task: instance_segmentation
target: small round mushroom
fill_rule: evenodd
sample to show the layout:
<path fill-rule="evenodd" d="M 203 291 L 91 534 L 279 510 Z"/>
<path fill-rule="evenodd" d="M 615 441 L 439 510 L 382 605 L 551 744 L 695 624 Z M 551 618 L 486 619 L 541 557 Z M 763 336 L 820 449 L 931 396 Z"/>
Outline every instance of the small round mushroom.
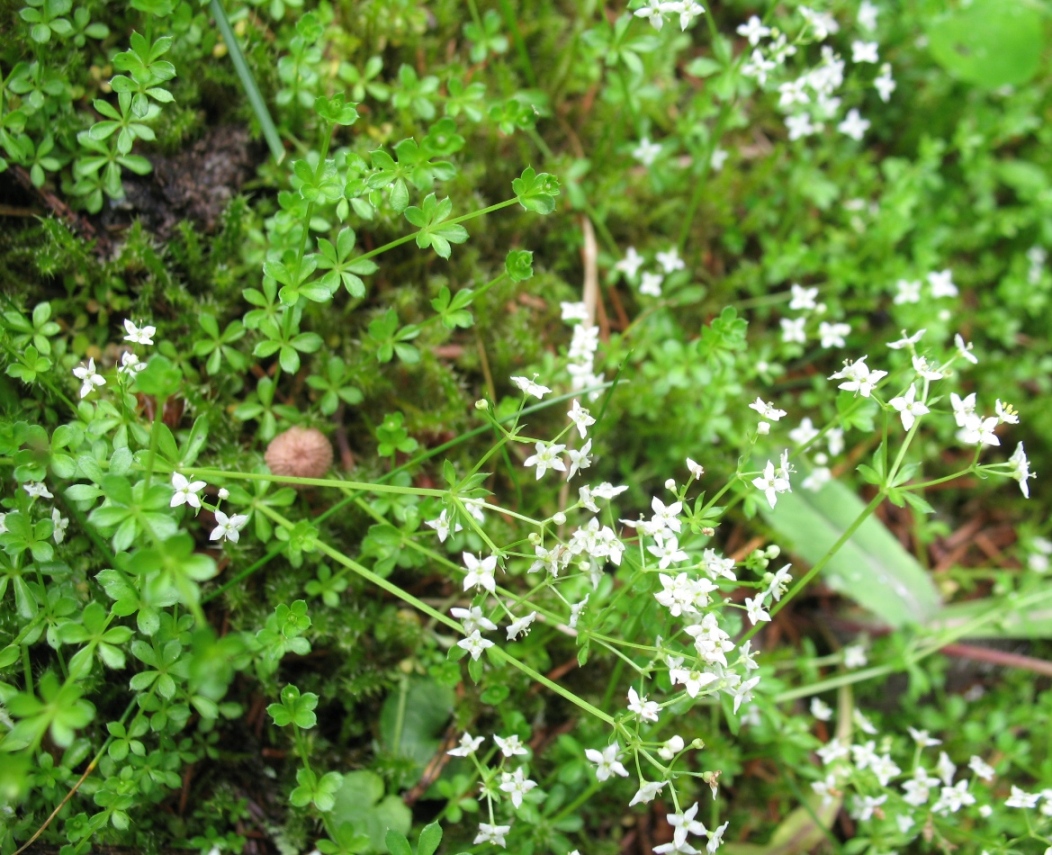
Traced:
<path fill-rule="evenodd" d="M 293 427 L 274 438 L 270 443 L 265 454 L 265 462 L 273 474 L 307 478 L 323 478 L 328 471 L 333 461 L 333 453 L 331 444 L 324 434 L 314 428 Z"/>

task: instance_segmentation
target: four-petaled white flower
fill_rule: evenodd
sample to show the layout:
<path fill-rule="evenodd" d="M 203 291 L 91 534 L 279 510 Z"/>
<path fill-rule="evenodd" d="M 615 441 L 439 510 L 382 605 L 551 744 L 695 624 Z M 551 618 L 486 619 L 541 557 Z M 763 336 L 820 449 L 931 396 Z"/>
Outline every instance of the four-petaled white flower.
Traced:
<path fill-rule="evenodd" d="M 184 504 L 196 509 L 202 508 L 198 493 L 207 486 L 205 481 L 191 481 L 178 472 L 172 472 L 171 484 L 175 491 L 170 502 L 170 507 L 174 508 Z"/>
<path fill-rule="evenodd" d="M 797 318 L 781 318 L 779 321 L 782 331 L 782 343 L 806 343 L 807 339 L 805 329 L 806 317 L 801 317 Z"/>
<path fill-rule="evenodd" d="M 567 414 L 569 418 L 577 428 L 582 439 L 586 437 L 588 427 L 595 424 L 596 420 L 592 417 L 587 409 L 582 407 L 577 399 L 574 399 L 571 409 Z"/>
<path fill-rule="evenodd" d="M 998 398 L 995 403 L 995 412 L 1000 424 L 1019 424 L 1019 417 L 1018 413 L 1012 405 L 1003 403 Z"/>
<path fill-rule="evenodd" d="M 679 256 L 677 249 L 674 245 L 668 251 L 656 253 L 655 259 L 666 274 L 670 274 L 674 272 L 685 268 L 685 263 Z"/>
<path fill-rule="evenodd" d="M 786 415 L 786 411 L 777 408 L 772 404 L 765 402 L 759 396 L 749 407 L 759 413 L 762 418 L 773 421 L 777 421 Z"/>
<path fill-rule="evenodd" d="M 956 297 L 959 292 L 952 280 L 952 271 L 948 269 L 927 274 L 927 280 L 931 288 L 932 296 L 936 298 L 947 297 Z"/>
<path fill-rule="evenodd" d="M 889 64 L 885 63 L 881 68 L 881 72 L 879 76 L 874 79 L 873 84 L 881 100 L 885 103 L 889 102 L 891 94 L 893 93 L 897 85 L 891 74 L 891 69 Z"/>
<path fill-rule="evenodd" d="M 857 40 L 852 42 L 852 62 L 857 63 L 877 63 L 879 60 L 878 50 L 879 46 L 877 42 L 868 42 Z"/>
<path fill-rule="evenodd" d="M 499 788 L 510 795 L 513 804 L 515 808 L 521 807 L 524 796 L 531 790 L 537 786 L 535 782 L 524 777 L 523 767 L 515 770 L 515 772 L 510 774 L 505 771 L 502 775 L 502 782 Z"/>
<path fill-rule="evenodd" d="M 661 145 L 652 141 L 647 137 L 643 137 L 637 146 L 632 152 L 634 158 L 646 167 L 650 167 L 661 153 L 662 149 Z M 643 10 L 637 10 L 637 15 Z"/>
<path fill-rule="evenodd" d="M 495 573 L 497 561 L 496 556 L 489 556 L 481 560 L 470 553 L 465 552 L 461 555 L 468 572 L 464 579 L 464 590 L 480 587 L 495 595 Z"/>
<path fill-rule="evenodd" d="M 639 289 L 640 293 L 647 296 L 660 297 L 662 293 L 663 274 L 654 272 L 644 272 Z"/>
<path fill-rule="evenodd" d="M 457 642 L 458 646 L 467 651 L 471 655 L 473 660 L 477 661 L 485 649 L 494 646 L 492 642 L 482 638 L 480 632 L 476 629 L 473 633 Z"/>
<path fill-rule="evenodd" d="M 640 803 L 648 803 L 654 799 L 668 782 L 651 782 L 641 781 L 639 788 L 629 804 L 630 807 Z"/>
<path fill-rule="evenodd" d="M 753 479 L 752 483 L 758 489 L 764 492 L 771 508 L 775 507 L 778 493 L 791 492 L 790 482 L 787 477 L 782 476 L 776 470 L 773 462 L 768 461 L 761 476 Z"/>
<path fill-rule="evenodd" d="M 93 390 L 106 384 L 106 379 L 97 373 L 93 357 L 89 359 L 87 366 L 79 366 L 73 369 L 73 375 L 83 382 L 79 393 L 81 398 L 87 397 Z"/>
<path fill-rule="evenodd" d="M 628 695 L 629 702 L 628 706 L 629 710 L 645 721 L 657 722 L 659 717 L 658 715 L 660 707 L 656 702 L 648 701 L 646 696 L 640 697 L 634 688 L 629 688 Z"/>
<path fill-rule="evenodd" d="M 239 542 L 239 533 L 241 529 L 248 521 L 248 515 L 233 515 L 229 516 L 222 511 L 216 510 L 214 513 L 216 526 L 211 533 L 209 539 L 213 541 L 222 540 L 228 540 L 235 543 Z"/>
<path fill-rule="evenodd" d="M 456 748 L 448 750 L 447 754 L 452 756 L 467 757 L 474 754 L 483 742 L 485 737 L 472 737 L 470 733 L 465 732 L 462 736 Z"/>
<path fill-rule="evenodd" d="M 44 482 L 26 482 L 22 485 L 25 492 L 32 498 L 54 498 L 53 494 L 49 490 Z"/>
<path fill-rule="evenodd" d="M 579 470 L 591 467 L 592 459 L 590 455 L 591 449 L 591 439 L 588 439 L 580 449 L 567 449 L 567 454 L 570 463 L 570 467 L 567 476 L 567 480 L 570 480 Z"/>
<path fill-rule="evenodd" d="M 482 631 L 493 631 L 497 629 L 497 625 L 485 616 L 479 606 L 473 606 L 469 609 L 459 608 L 451 608 L 450 612 L 452 616 L 460 620 L 463 626 L 465 633 L 470 634 L 477 630 Z"/>
<path fill-rule="evenodd" d="M 507 847 L 505 837 L 510 830 L 510 825 L 503 825 L 480 823 L 478 834 L 474 840 L 474 844 L 487 843 L 492 843 L 503 848 Z"/>
<path fill-rule="evenodd" d="M 871 125 L 870 121 L 862 118 L 858 110 L 853 107 L 848 113 L 844 120 L 837 125 L 837 130 L 857 141 L 861 141 L 864 135 Z"/>
<path fill-rule="evenodd" d="M 1029 492 L 1028 479 L 1036 477 L 1036 473 L 1029 472 L 1029 462 L 1024 451 L 1023 445 L 1020 441 L 1008 462 L 1013 466 L 1011 477 L 1018 482 L 1024 497 L 1029 498 Z"/>
<path fill-rule="evenodd" d="M 136 326 L 130 319 L 125 319 L 123 323 L 127 333 L 124 337 L 124 340 L 143 345 L 153 345 L 153 336 L 156 332 L 156 328 L 151 325 L 145 325 L 141 328 Z"/>
<path fill-rule="evenodd" d="M 69 523 L 69 519 L 62 516 L 58 508 L 52 508 L 51 518 L 53 526 L 53 538 L 56 544 L 63 542 Z"/>
<path fill-rule="evenodd" d="M 537 619 L 537 612 L 535 611 L 511 623 L 506 630 L 508 640 L 514 640 L 520 635 L 528 634 L 530 626 Z"/>
<path fill-rule="evenodd" d="M 771 621 L 771 616 L 764 608 L 764 594 L 761 594 L 754 598 L 746 598 L 744 602 L 749 620 L 754 625 L 760 622 Z"/>
<path fill-rule="evenodd" d="M 839 322 L 833 324 L 822 321 L 819 326 L 819 331 L 820 343 L 822 348 L 845 347 L 845 336 L 851 332 L 851 328 L 848 324 Z"/>
<path fill-rule="evenodd" d="M 896 294 L 893 300 L 894 305 L 899 305 L 909 303 L 919 303 L 921 299 L 921 287 L 922 283 L 918 280 L 913 280 L 899 279 L 896 283 Z"/>
<path fill-rule="evenodd" d="M 524 394 L 533 396 L 540 399 L 548 393 L 552 390 L 535 382 L 535 379 L 531 379 L 521 376 L 514 376 L 510 378 L 513 384 L 517 386 Z"/>
<path fill-rule="evenodd" d="M 536 476 L 538 480 L 550 469 L 565 472 L 566 468 L 565 464 L 559 456 L 565 449 L 565 445 L 561 444 L 538 441 L 535 445 L 535 453 L 524 461 L 524 466 L 529 467 L 536 466 Z"/>
<path fill-rule="evenodd" d="M 769 36 L 771 33 L 771 29 L 763 25 L 761 19 L 757 16 L 753 14 L 746 23 L 737 27 L 736 32 L 741 36 L 747 39 L 751 46 L 756 47 L 762 38 Z"/>
<path fill-rule="evenodd" d="M 606 780 L 615 774 L 622 777 L 628 777 L 628 772 L 618 759 L 619 754 L 621 749 L 619 743 L 615 742 L 601 751 L 593 749 L 587 749 L 585 753 L 588 760 L 596 765 L 595 773 L 597 780 L 601 782 Z"/>
<path fill-rule="evenodd" d="M 910 431 L 917 417 L 930 412 L 923 401 L 916 401 L 916 386 L 911 384 L 905 395 L 895 397 L 889 401 L 890 406 L 899 412 L 904 429 Z"/>
<path fill-rule="evenodd" d="M 645 259 L 638 253 L 634 246 L 630 246 L 627 251 L 625 256 L 615 264 L 615 270 L 625 273 L 628 278 L 634 278 L 640 268 L 645 263 Z"/>
<path fill-rule="evenodd" d="M 520 738 L 517 734 L 512 734 L 510 737 L 504 738 L 494 735 L 494 740 L 500 749 L 503 756 L 510 758 L 514 756 L 524 756 L 528 754 L 526 747 L 522 745 Z"/>

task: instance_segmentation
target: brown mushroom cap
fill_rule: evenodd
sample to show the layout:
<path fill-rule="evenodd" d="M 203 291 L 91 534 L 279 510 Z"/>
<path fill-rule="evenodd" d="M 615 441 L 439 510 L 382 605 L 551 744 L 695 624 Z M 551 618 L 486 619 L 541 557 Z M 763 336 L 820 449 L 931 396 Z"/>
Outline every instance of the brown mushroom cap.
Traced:
<path fill-rule="evenodd" d="M 316 428 L 293 427 L 274 438 L 270 443 L 265 454 L 265 461 L 271 472 L 277 475 L 310 478 L 323 478 L 328 471 L 333 461 L 333 451 L 329 440 Z"/>

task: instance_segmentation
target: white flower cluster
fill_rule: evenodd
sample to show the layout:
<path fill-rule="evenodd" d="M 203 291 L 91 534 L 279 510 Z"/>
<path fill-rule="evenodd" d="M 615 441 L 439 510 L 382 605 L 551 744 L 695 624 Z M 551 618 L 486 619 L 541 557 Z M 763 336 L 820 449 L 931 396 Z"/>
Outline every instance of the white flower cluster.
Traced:
<path fill-rule="evenodd" d="M 106 385 L 107 381 L 97 370 L 93 356 L 87 364 L 75 367 L 72 372 L 77 379 L 81 381 L 80 397 L 85 398 L 93 391 Z M 151 325 L 138 326 L 128 318 L 123 321 L 126 332 L 124 340 L 133 344 L 148 346 L 154 344 L 153 337 L 156 333 L 156 328 Z M 132 350 L 125 350 L 122 354 L 118 373 L 133 376 L 146 366 Z"/>
<path fill-rule="evenodd" d="M 952 278 L 952 271 L 948 269 L 940 271 L 929 272 L 924 278 L 928 285 L 930 297 L 934 299 L 956 297 L 959 293 L 958 289 Z M 894 305 L 915 304 L 921 303 L 923 284 L 921 280 L 910 280 L 901 278 L 895 282 L 895 293 L 893 300 Z"/>
<path fill-rule="evenodd" d="M 604 379 L 595 373 L 595 355 L 598 349 L 598 327 L 591 323 L 584 303 L 561 303 L 562 320 L 573 325 L 572 337 L 567 356 L 567 370 L 570 376 L 572 388 L 577 391 L 590 389 L 588 396 L 590 400 L 595 400 L 599 397 Z"/>
<path fill-rule="evenodd" d="M 174 508 L 185 505 L 196 510 L 203 508 L 199 493 L 208 485 L 203 480 L 192 481 L 180 473 L 172 472 L 171 485 L 174 491 L 169 506 Z M 212 509 L 216 524 L 208 538 L 213 541 L 229 541 L 235 543 L 239 541 L 240 532 L 249 520 L 249 515 L 234 514 L 228 515 L 217 507 Z M 229 492 L 222 487 L 218 492 L 220 499 L 228 498 Z"/>
<path fill-rule="evenodd" d="M 674 245 L 665 251 L 656 253 L 654 259 L 659 269 L 654 271 L 644 271 L 638 285 L 639 294 L 658 298 L 662 295 L 662 286 L 666 276 L 685 269 L 685 264 Z M 634 247 L 630 245 L 624 257 L 613 266 L 616 271 L 624 273 L 629 282 L 635 283 L 642 267 L 648 262 Z"/>
<path fill-rule="evenodd" d="M 780 321 L 782 342 L 788 344 L 806 344 L 808 340 L 807 326 L 810 318 L 823 316 L 827 310 L 826 304 L 816 301 L 819 291 L 818 287 L 803 287 L 794 282 L 790 287 L 790 299 L 787 309 L 803 313 L 795 317 L 782 317 Z M 851 333 L 850 325 L 843 322 L 831 322 L 822 320 L 818 325 L 817 333 L 822 349 L 841 348 L 846 345 L 845 337 Z"/>
<path fill-rule="evenodd" d="M 989 793 L 982 792 L 982 785 L 991 783 L 996 777 L 996 769 L 978 755 L 970 756 L 967 766 L 971 776 L 958 778 L 958 768 L 945 751 L 940 751 L 935 764 L 925 764 L 923 750 L 941 745 L 941 740 L 933 738 L 925 731 L 908 727 L 912 743 L 900 756 L 912 759 L 901 767 L 892 756 L 892 750 L 901 748 L 901 741 L 888 736 L 875 740 L 849 745 L 836 737 L 817 751 L 825 769 L 825 776 L 811 784 L 812 790 L 823 798 L 823 807 L 846 797 L 850 787 L 864 792 L 851 797 L 849 814 L 858 821 L 867 822 L 877 815 L 882 819 L 894 818 L 901 839 L 894 842 L 906 847 L 930 825 L 932 816 L 945 818 L 970 808 L 977 817 L 988 817 L 992 812 Z M 1032 809 L 1042 802 L 1041 813 L 1052 817 L 1052 788 L 1030 794 L 1013 785 L 1005 803 L 1006 807 Z M 811 706 L 816 718 L 828 722 L 833 711 L 816 699 Z M 868 734 L 879 736 L 877 729 L 856 710 L 856 723 L 864 723 Z M 883 791 L 878 795 L 871 795 L 875 788 Z M 976 807 L 980 797 L 986 803 Z"/>
<path fill-rule="evenodd" d="M 857 141 L 861 140 L 871 124 L 854 106 L 841 119 L 842 98 L 835 94 L 843 87 L 846 63 L 829 45 L 822 45 L 820 64 L 793 79 L 785 80 L 777 85 L 779 108 L 785 112 L 785 122 L 790 142 L 822 133 L 828 122 L 837 121 L 836 127 L 839 132 Z M 738 28 L 737 33 L 747 39 L 751 47 L 750 57 L 742 66 L 742 74 L 755 80 L 760 88 L 766 88 L 769 78 L 776 76 L 797 49 L 781 31 L 767 26 L 755 15 Z M 814 41 L 821 42 L 839 31 L 840 25 L 832 15 L 802 6 L 798 9 L 806 24 L 807 33 Z M 879 64 L 879 45 L 876 41 L 856 40 L 852 42 L 852 63 L 857 66 Z M 882 100 L 887 102 L 895 88 L 889 63 L 882 63 L 873 84 Z M 876 28 L 877 8 L 865 2 L 857 15 L 859 26 L 867 32 Z"/>
<path fill-rule="evenodd" d="M 635 10 L 634 16 L 647 19 L 655 29 L 661 30 L 667 19 L 676 19 L 681 29 L 685 30 L 699 16 L 705 12 L 705 8 L 693 0 L 646 0 L 646 5 Z"/>

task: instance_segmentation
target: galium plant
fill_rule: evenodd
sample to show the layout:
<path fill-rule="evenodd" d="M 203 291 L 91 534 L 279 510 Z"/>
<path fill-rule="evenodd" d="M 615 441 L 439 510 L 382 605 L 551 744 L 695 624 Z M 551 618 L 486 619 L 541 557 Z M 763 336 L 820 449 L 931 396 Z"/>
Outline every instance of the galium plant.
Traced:
<path fill-rule="evenodd" d="M 7 477 L 0 528 L 0 853 L 43 840 L 71 855 L 108 844 L 250 852 L 249 825 L 284 852 L 601 852 L 639 845 L 659 853 L 742 851 L 743 840 L 876 853 L 958 847 L 991 853 L 1052 848 L 1051 694 L 1023 675 L 953 693 L 940 650 L 981 655 L 961 640 L 999 634 L 1047 638 L 1046 522 L 1020 523 L 1022 567 L 971 568 L 955 557 L 933 574 L 888 534 L 887 521 L 924 561 L 973 493 L 988 504 L 1040 489 L 1028 457 L 1049 416 L 1027 398 L 1046 388 L 1043 351 L 1015 364 L 999 355 L 1039 332 L 1049 287 L 1040 168 L 998 150 L 1045 156 L 1034 115 L 1048 88 L 1017 68 L 991 87 L 939 35 L 978 31 L 990 4 L 898 14 L 876 2 L 707 9 L 697 2 L 635 1 L 611 14 L 541 4 L 549 26 L 532 29 L 512 9 L 381 0 L 356 7 L 135 3 L 127 10 L 28 3 L 0 68 L 0 167 L 17 172 L 83 234 L 99 234 L 74 208 L 113 216 L 159 148 L 176 147 L 206 106 L 257 123 L 276 162 L 259 166 L 251 200 L 233 197 L 214 237 L 185 222 L 163 249 L 137 224 L 106 257 L 54 218 L 36 226 L 34 280 L 14 289 L 2 316 L 5 374 L 22 394 L 5 396 L 0 455 Z M 292 429 L 331 432 L 340 466 L 301 476 L 277 466 L 265 447 Z M 910 111 L 940 98 L 941 137 L 910 122 Z M 831 612 L 829 589 L 843 591 L 877 617 Z M 988 190 L 995 175 L 1025 202 L 1001 213 Z M 895 716 L 880 684 L 901 673 L 909 679 Z M 1021 87 L 953 100 L 949 74 L 980 88 Z M 1047 674 L 1047 662 L 994 651 L 985 658 Z M 919 53 L 909 26 L 925 25 L 937 65 Z M 1012 26 L 1039 31 L 1021 2 Z M 962 223 L 964 201 L 983 214 Z"/>

